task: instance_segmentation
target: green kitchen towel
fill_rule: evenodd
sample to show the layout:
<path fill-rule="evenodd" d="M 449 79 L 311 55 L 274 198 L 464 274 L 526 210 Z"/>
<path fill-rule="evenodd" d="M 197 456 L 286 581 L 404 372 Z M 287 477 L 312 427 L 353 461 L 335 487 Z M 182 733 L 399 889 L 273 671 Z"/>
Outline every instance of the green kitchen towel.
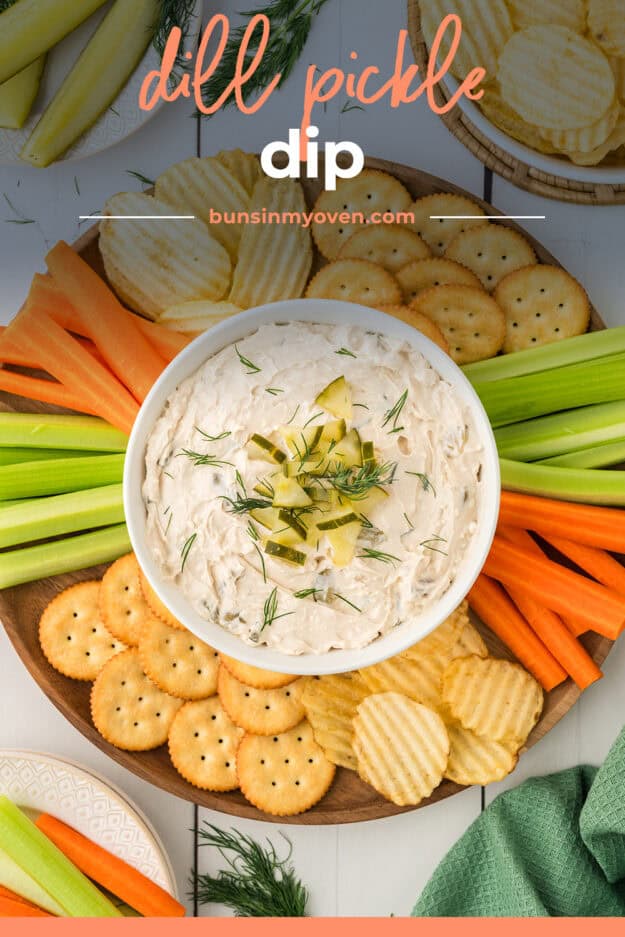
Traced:
<path fill-rule="evenodd" d="M 515 789 L 498 796 L 445 857 L 421 895 L 413 911 L 413 916 L 442 917 L 625 916 L 625 732 L 624 728 L 601 769 L 581 766 L 548 776 L 528 780 Z"/>

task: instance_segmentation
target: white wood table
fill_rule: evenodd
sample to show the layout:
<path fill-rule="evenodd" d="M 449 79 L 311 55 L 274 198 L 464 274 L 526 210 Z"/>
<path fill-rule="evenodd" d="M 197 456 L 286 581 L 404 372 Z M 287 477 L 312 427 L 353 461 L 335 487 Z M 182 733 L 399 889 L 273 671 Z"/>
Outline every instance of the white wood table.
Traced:
<path fill-rule="evenodd" d="M 81 162 L 61 164 L 43 172 L 26 167 L 0 167 L 0 323 L 8 322 L 22 302 L 34 271 L 43 269 L 44 252 L 59 238 L 72 242 L 81 230 L 77 216 L 98 211 L 111 193 L 141 186 L 129 172 L 137 171 L 152 179 L 174 161 L 238 146 L 259 151 L 269 140 L 285 139 L 290 126 L 299 126 L 306 67 L 310 65 L 350 67 L 349 51 L 357 50 L 360 64 L 377 64 L 388 77 L 394 61 L 397 33 L 406 23 L 405 0 L 366 4 L 359 0 L 330 0 L 318 18 L 300 64 L 286 85 L 257 116 L 244 117 L 232 108 L 199 125 L 187 100 L 166 107 L 141 131 L 113 149 Z M 294 864 L 311 891 L 311 914 L 325 916 L 405 916 L 441 858 L 499 790 L 515 785 L 528 776 L 552 772 L 582 762 L 600 763 L 621 728 L 625 706 L 625 682 L 617 676 L 625 664 L 625 644 L 620 643 L 607 662 L 604 681 L 588 690 L 581 701 L 543 741 L 524 757 L 511 779 L 482 791 L 476 787 L 444 802 L 394 819 L 336 827 L 288 827 Z M 369 155 L 403 162 L 444 177 L 478 195 L 492 193 L 493 203 L 510 214 L 546 215 L 546 221 L 528 223 L 532 232 L 581 279 L 608 325 L 625 324 L 625 260 L 622 235 L 625 219 L 625 208 L 583 208 L 542 200 L 517 190 L 497 177 L 491 179 L 476 159 L 453 138 L 424 102 L 394 110 L 385 102 L 363 110 L 343 110 L 348 98 L 342 95 L 314 116 L 322 139 L 357 141 Z M 144 809 L 162 836 L 176 870 L 181 896 L 187 892 L 189 873 L 197 859 L 202 870 L 217 871 L 220 859 L 213 851 L 200 849 L 196 858 L 195 819 L 261 836 L 269 835 L 280 846 L 279 826 L 238 820 L 194 807 L 140 781 L 100 753 L 65 721 L 31 679 L 0 628 L 0 746 L 49 752 L 77 761 L 119 785 Z M 237 2 L 211 2 L 207 12 L 235 13 Z M 224 915 L 222 908 L 205 907 L 200 914 Z"/>

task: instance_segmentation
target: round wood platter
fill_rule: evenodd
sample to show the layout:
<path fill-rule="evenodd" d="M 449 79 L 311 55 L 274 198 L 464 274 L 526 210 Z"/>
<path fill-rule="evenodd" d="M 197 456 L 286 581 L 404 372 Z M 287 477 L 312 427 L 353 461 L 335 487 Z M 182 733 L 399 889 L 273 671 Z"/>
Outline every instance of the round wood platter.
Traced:
<path fill-rule="evenodd" d="M 441 115 L 441 119 L 452 134 L 484 165 L 516 186 L 539 196 L 582 205 L 608 205 L 625 204 L 625 184 L 610 182 L 584 182 L 546 171 L 521 160 L 493 142 L 473 123 L 460 107 L 456 106 L 446 114 Z M 421 27 L 421 15 L 418 0 L 408 0 L 407 8 L 409 36 L 415 60 L 422 73 L 426 72 L 429 54 Z M 442 106 L 449 100 L 449 94 L 443 84 L 438 84 L 434 93 L 438 105 Z"/>
<path fill-rule="evenodd" d="M 103 739 L 91 724 L 89 700 L 91 685 L 67 679 L 52 668 L 43 655 L 38 640 L 38 621 L 45 606 L 57 593 L 75 582 L 101 577 L 106 567 L 99 567 L 20 586 L 0 592 L 0 618 L 15 648 L 33 677 L 51 701 L 82 734 L 113 759 L 139 777 L 177 796 L 202 806 L 235 816 L 275 822 L 306 825 L 339 824 L 376 819 L 399 814 L 416 808 L 400 808 L 387 801 L 350 771 L 339 767 L 332 787 L 320 803 L 307 812 L 295 817 L 274 818 L 264 814 L 247 802 L 239 792 L 217 794 L 198 790 L 186 782 L 175 770 L 170 762 L 166 746 L 147 753 L 131 753 L 114 748 Z M 367 159 L 367 167 L 389 172 L 402 181 L 415 197 L 441 192 L 453 192 L 470 197 L 490 215 L 500 214 L 493 207 L 450 183 L 406 166 L 375 159 Z M 527 747 L 533 746 L 561 719 L 576 702 L 580 694 L 570 679 L 547 695 L 542 716 L 527 742 Z M 74 246 L 87 262 L 104 277 L 98 246 L 98 228 L 94 225 Z M 611 641 L 594 634 L 589 634 L 581 639 L 598 664 L 603 662 L 610 650 Z M 42 412 L 52 409 L 0 393 L 0 408 Z M 462 790 L 460 786 L 445 780 L 421 807 L 448 797 Z M 498 223 L 517 228 L 531 241 L 541 262 L 557 264 L 555 258 L 534 239 L 512 222 L 506 220 Z M 476 622 L 492 652 L 497 656 L 510 657 L 509 651 L 489 631 Z M 311 205 L 321 190 L 320 182 L 306 181 L 304 185 L 308 201 Z M 593 329 L 604 328 L 598 315 L 593 311 Z M 315 264 L 319 266 L 324 262 L 318 257 Z"/>

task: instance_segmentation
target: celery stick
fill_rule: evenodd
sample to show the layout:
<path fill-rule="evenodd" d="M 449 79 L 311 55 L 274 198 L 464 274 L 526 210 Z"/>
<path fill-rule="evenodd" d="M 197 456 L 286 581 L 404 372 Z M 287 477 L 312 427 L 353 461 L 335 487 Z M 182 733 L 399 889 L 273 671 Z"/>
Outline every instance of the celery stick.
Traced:
<path fill-rule="evenodd" d="M 497 427 L 543 415 L 584 406 L 621 400 L 625 392 L 625 353 L 591 362 L 585 362 L 566 366 L 555 371 L 544 372 L 492 382 L 473 384 L 479 396 L 493 426 Z"/>
<path fill-rule="evenodd" d="M 6 854 L 0 848 L 0 885 L 54 915 L 59 916 L 65 916 L 63 908 L 25 871 Z"/>
<path fill-rule="evenodd" d="M 33 447 L 37 448 L 121 452 L 126 451 L 128 440 L 127 435 L 98 418 L 83 416 L 17 413 L 0 413 L 0 447 Z"/>
<path fill-rule="evenodd" d="M 503 355 L 487 360 L 463 366 L 464 373 L 473 383 L 486 382 L 520 376 L 553 369 L 572 364 L 617 354 L 625 351 L 625 326 L 590 333 L 522 351 Z"/>
<path fill-rule="evenodd" d="M 625 506 L 625 472 L 608 470 L 574 469 L 522 463 L 500 458 L 502 488 L 507 490 L 570 501 L 601 505 Z"/>
<path fill-rule="evenodd" d="M 523 461 L 534 461 L 609 442 L 625 437 L 625 400 L 607 404 L 587 407 L 534 419 L 497 429 L 495 435 L 500 457 Z"/>
<path fill-rule="evenodd" d="M 3 83 L 52 48 L 103 5 L 105 0 L 18 0 L 17 2 L 0 14 L 0 83 Z"/>
<path fill-rule="evenodd" d="M 625 463 L 625 437 L 614 442 L 583 449 L 543 460 L 539 464 L 581 469 L 603 468 Z"/>
<path fill-rule="evenodd" d="M 0 573 L 0 589 L 8 588 L 16 585 L 89 567 L 112 561 L 129 552 L 132 548 L 125 523 L 115 526 L 65 539 L 7 552 L 1 554 Z"/>
<path fill-rule="evenodd" d="M 0 445 L 0 466 L 11 465 L 28 462 L 55 460 L 56 459 L 65 459 L 77 457 L 85 457 L 86 450 L 42 449 L 23 447 L 9 447 L 5 448 Z"/>
<path fill-rule="evenodd" d="M 8 129 L 19 129 L 23 127 L 30 113 L 38 93 L 45 65 L 46 57 L 45 54 L 33 62 L 0 86 L 0 127 Z"/>
<path fill-rule="evenodd" d="M 21 158 L 35 166 L 46 167 L 64 153 L 98 118 L 114 101 L 139 64 L 154 34 L 161 4 L 158 0 L 116 0 L 47 109 L 21 152 Z"/>
<path fill-rule="evenodd" d="M 31 499 L 21 504 L 5 507 L 0 504 L 0 548 L 8 547 L 119 523 L 124 520 L 122 485 L 116 484 L 47 498 Z"/>
<path fill-rule="evenodd" d="M 0 466 L 0 499 L 12 499 L 33 498 L 70 492 L 110 485 L 120 482 L 123 478 L 124 454 L 109 454 L 105 455 L 88 455 L 81 458 L 73 458 Z"/>
<path fill-rule="evenodd" d="M 69 917 L 117 917 L 121 916 L 112 904 L 38 828 L 5 796 L 0 796 L 0 848 L 23 869 L 29 873 L 60 905 Z"/>

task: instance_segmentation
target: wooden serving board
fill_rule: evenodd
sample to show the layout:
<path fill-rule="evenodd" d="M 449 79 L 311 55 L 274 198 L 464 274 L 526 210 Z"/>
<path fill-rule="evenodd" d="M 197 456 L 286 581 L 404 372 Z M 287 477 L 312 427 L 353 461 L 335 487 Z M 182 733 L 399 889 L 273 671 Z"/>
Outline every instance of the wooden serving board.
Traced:
<path fill-rule="evenodd" d="M 317 806 L 297 817 L 270 818 L 248 803 L 239 792 L 219 794 L 197 790 L 180 777 L 171 764 L 166 747 L 145 753 L 130 753 L 115 748 L 106 742 L 93 727 L 90 716 L 90 684 L 71 680 L 56 672 L 45 659 L 38 642 L 38 621 L 45 606 L 59 591 L 76 582 L 101 577 L 106 567 L 98 567 L 17 587 L 0 592 L 0 618 L 15 648 L 29 671 L 50 700 L 81 733 L 109 756 L 139 777 L 177 796 L 205 807 L 236 816 L 290 824 L 338 824 L 376 819 L 402 813 L 416 808 L 400 808 L 386 801 L 352 772 L 340 768 L 329 792 Z M 370 158 L 367 167 L 389 172 L 402 181 L 415 197 L 441 192 L 453 192 L 473 198 L 469 193 L 445 181 L 406 166 Z M 547 695 L 543 714 L 527 743 L 528 749 L 543 738 L 577 701 L 580 693 L 570 679 Z M 104 276 L 98 245 L 98 228 L 94 225 L 74 246 L 90 265 Z M 589 634 L 581 640 L 600 666 L 610 651 L 612 642 L 595 634 Z M 52 409 L 0 393 L 0 408 L 42 412 Z M 445 780 L 422 806 L 450 797 L 463 788 Z M 511 221 L 498 222 L 520 230 L 532 242 L 540 261 L 551 264 L 559 263 L 544 247 Z M 489 647 L 496 656 L 511 657 L 506 648 L 478 622 Z M 322 188 L 317 181 L 305 183 L 307 199 L 311 205 Z M 493 206 L 474 198 L 489 215 L 499 214 Z M 605 328 L 597 313 L 593 311 L 593 329 Z M 317 267 L 324 262 L 318 257 Z"/>

